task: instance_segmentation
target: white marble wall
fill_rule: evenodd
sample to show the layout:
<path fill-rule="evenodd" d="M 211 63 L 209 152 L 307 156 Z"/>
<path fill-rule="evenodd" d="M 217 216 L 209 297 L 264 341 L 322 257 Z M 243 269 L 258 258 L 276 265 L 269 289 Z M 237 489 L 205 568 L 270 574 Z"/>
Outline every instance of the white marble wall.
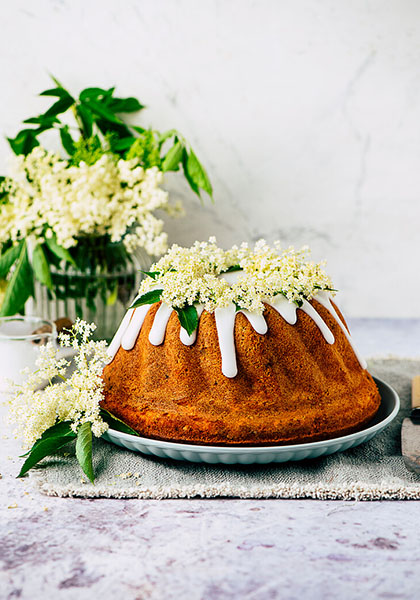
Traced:
<path fill-rule="evenodd" d="M 143 113 L 142 122 L 161 128 L 178 127 L 190 141 L 209 170 L 215 189 L 215 204 L 200 205 L 182 183 L 168 179 L 168 188 L 185 199 L 187 218 L 167 224 L 171 240 L 187 244 L 215 233 L 223 245 L 262 237 L 300 245 L 309 242 L 316 258 L 328 258 L 329 270 L 342 294 L 341 305 L 352 316 L 420 317 L 420 279 L 417 262 L 420 258 L 420 4 L 414 0 L 299 0 L 121 0 L 3 0 L 0 45 L 0 132 L 14 135 L 21 119 L 41 111 L 44 105 L 35 95 L 49 85 L 47 72 L 52 72 L 74 91 L 89 85 L 117 85 L 119 93 L 136 95 L 151 108 Z M 0 140 L 0 173 L 5 170 L 9 146 Z"/>

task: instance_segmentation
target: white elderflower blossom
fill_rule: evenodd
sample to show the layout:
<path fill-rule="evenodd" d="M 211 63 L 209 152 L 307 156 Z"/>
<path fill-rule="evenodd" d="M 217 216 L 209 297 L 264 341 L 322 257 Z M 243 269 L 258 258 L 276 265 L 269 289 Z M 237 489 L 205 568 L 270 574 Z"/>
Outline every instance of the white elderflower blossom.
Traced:
<path fill-rule="evenodd" d="M 112 242 L 124 241 L 129 252 L 133 252 L 137 247 L 144 247 L 149 254 L 156 255 L 163 254 L 167 247 L 167 238 L 163 230 L 163 221 L 152 214 L 157 210 L 164 210 L 172 215 L 181 213 L 179 201 L 173 207 L 169 202 L 168 193 L 162 189 L 163 173 L 156 167 L 144 170 L 135 159 L 123 160 L 110 153 L 106 153 L 91 166 L 81 161 L 77 166 L 37 146 L 28 156 L 16 156 L 12 165 L 12 176 L 2 187 L 8 191 L 8 200 L 2 207 L 0 218 L 0 244 L 9 240 L 17 241 L 31 235 L 41 238 L 56 235 L 58 244 L 66 248 L 76 245 L 78 236 L 96 236 L 109 235 Z"/>
<path fill-rule="evenodd" d="M 37 365 L 38 369 L 35 373 L 29 374 L 26 382 L 20 386 L 15 386 L 16 393 L 10 400 L 9 421 L 17 424 L 16 435 L 23 438 L 25 446 L 29 448 L 48 429 L 59 421 L 70 421 L 73 431 L 77 431 L 78 426 L 86 422 L 91 423 L 92 433 L 99 438 L 109 427 L 100 417 L 100 403 L 103 398 L 103 387 L 102 370 L 108 359 L 105 341 L 95 342 L 89 339 L 96 326 L 78 319 L 69 333 L 61 333 L 59 337 L 61 346 L 73 348 L 77 353 L 74 358 L 75 368 L 73 373 L 66 378 L 66 373 L 71 364 L 67 359 L 57 359 L 57 348 L 51 343 L 41 347 Z M 47 382 L 45 389 L 38 389 Z"/>
<path fill-rule="evenodd" d="M 210 238 L 208 242 L 197 242 L 189 249 L 174 244 L 166 255 L 151 267 L 154 276 L 142 282 L 140 294 L 156 289 L 162 289 L 161 300 L 175 308 L 179 308 L 201 302 L 209 313 L 234 301 L 241 308 L 262 314 L 265 302 L 269 301 L 279 294 L 283 295 L 291 302 L 300 303 L 304 298 L 309 299 L 313 298 L 319 290 L 333 290 L 331 281 L 323 269 L 325 263 L 315 263 L 308 260 L 309 250 L 306 246 L 299 250 L 290 247 L 283 251 L 278 241 L 271 247 L 263 240 L 259 240 L 255 245 L 253 250 L 245 243 L 239 247 L 235 246 L 226 251 L 217 246 L 216 238 Z"/>

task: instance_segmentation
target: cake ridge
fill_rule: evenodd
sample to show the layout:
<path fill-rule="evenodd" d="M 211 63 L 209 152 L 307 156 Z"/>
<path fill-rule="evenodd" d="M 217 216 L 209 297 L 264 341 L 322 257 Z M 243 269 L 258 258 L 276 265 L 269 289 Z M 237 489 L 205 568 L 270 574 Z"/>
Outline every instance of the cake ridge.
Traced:
<path fill-rule="evenodd" d="M 236 376 L 237 370 L 234 341 L 234 327 L 237 314 L 241 313 L 245 315 L 254 331 L 263 336 L 267 331 L 267 325 L 263 315 L 259 315 L 243 309 L 237 310 L 233 302 L 226 307 L 220 307 L 215 309 L 215 317 L 222 363 L 222 373 L 229 378 Z M 129 309 L 107 351 L 112 361 L 120 347 L 128 351 L 134 347 L 150 305 L 144 305 L 133 309 Z M 289 302 L 284 298 L 269 303 L 290 326 L 296 323 L 298 310 L 305 312 L 315 323 L 328 344 L 333 344 L 335 340 L 333 333 L 312 304 L 304 299 L 301 306 Z M 152 345 L 157 346 L 163 343 L 169 319 L 174 309 L 162 301 L 155 315 L 149 335 L 149 341 Z M 320 291 L 313 298 L 326 308 L 337 322 L 341 328 L 352 348 L 362 368 L 366 369 L 366 362 L 362 357 L 337 312 L 332 305 L 330 297 L 326 292 Z M 190 345 L 194 343 L 196 330 L 190 336 L 181 326 L 180 333 L 180 340 L 185 345 Z M 200 305 L 198 309 L 200 318 L 204 308 Z"/>

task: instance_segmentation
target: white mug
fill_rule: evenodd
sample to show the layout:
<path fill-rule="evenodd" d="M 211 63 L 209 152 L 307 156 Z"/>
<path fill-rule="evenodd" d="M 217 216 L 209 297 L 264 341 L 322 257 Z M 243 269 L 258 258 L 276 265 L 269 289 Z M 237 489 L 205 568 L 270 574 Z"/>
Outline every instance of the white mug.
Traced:
<path fill-rule="evenodd" d="M 10 381 L 19 384 L 23 383 L 28 375 L 20 373 L 24 368 L 29 367 L 30 371 L 35 371 L 40 346 L 50 341 L 57 346 L 57 330 L 54 322 L 33 316 L 0 317 L 0 393 L 10 391 Z"/>

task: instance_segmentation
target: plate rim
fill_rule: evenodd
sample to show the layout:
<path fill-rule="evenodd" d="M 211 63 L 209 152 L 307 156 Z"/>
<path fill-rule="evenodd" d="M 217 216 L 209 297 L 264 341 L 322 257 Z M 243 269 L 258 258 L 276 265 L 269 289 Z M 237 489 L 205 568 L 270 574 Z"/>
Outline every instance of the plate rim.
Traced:
<path fill-rule="evenodd" d="M 396 391 L 391 385 L 379 378 L 372 376 L 379 389 L 382 385 L 389 392 L 393 402 L 393 406 L 391 412 L 383 419 L 375 424 L 353 433 L 338 437 L 329 439 L 290 445 L 254 446 L 219 446 L 213 445 L 191 444 L 180 442 L 176 442 L 136 436 L 115 430 L 110 427 L 102 436 L 106 439 L 108 431 L 115 437 L 134 443 L 155 447 L 167 450 L 186 451 L 197 453 L 203 453 L 218 454 L 222 453 L 233 454 L 262 454 L 270 452 L 292 452 L 310 450 L 321 448 L 335 444 L 342 444 L 370 434 L 374 435 L 377 431 L 385 428 L 397 415 L 400 409 L 400 399 Z M 379 391 L 382 403 L 382 394 L 380 388 Z"/>

